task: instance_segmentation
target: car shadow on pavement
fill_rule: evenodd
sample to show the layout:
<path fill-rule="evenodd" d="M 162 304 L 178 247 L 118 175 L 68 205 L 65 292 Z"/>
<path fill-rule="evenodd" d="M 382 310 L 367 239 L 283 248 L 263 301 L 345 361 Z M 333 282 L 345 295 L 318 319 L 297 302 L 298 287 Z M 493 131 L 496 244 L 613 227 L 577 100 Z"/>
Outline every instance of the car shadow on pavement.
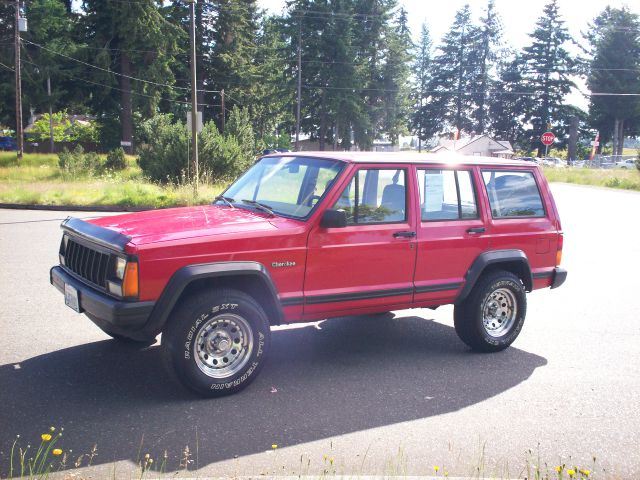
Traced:
<path fill-rule="evenodd" d="M 76 456 L 98 445 L 98 455 L 92 463 L 108 463 L 120 460 L 136 460 L 140 448 L 158 458 L 166 450 L 169 455 L 168 469 L 175 468 L 186 445 L 193 451 L 198 440 L 198 467 L 222 460 L 269 450 L 274 443 L 284 447 L 333 436 L 452 412 L 493 397 L 527 380 L 537 368 L 547 364 L 544 358 L 512 347 L 497 354 L 475 354 L 459 341 L 452 327 L 413 316 L 395 317 L 391 315 L 350 317 L 274 331 L 270 359 L 252 385 L 238 394 L 218 399 L 203 399 L 195 396 L 169 379 L 163 367 L 163 358 L 159 346 L 137 349 L 108 340 L 73 347 L 32 358 L 17 365 L 0 365 L 0 464 L 0 475 L 7 474 L 9 450 L 16 434 L 20 434 L 22 444 L 39 444 L 40 435 L 52 425 L 66 429 L 59 445 Z"/>

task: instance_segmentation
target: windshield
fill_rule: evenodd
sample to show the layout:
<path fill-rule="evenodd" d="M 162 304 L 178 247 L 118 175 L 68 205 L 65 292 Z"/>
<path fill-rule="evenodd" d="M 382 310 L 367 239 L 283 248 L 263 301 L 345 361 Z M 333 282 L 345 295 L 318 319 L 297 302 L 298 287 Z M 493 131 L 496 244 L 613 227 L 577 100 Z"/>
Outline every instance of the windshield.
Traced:
<path fill-rule="evenodd" d="M 344 163 L 333 160 L 288 156 L 286 157 L 270 157 L 262 158 L 225 191 L 223 195 L 216 200 L 215 204 L 246 207 L 292 218 L 301 219 L 307 218 L 325 194 L 342 169 Z"/>

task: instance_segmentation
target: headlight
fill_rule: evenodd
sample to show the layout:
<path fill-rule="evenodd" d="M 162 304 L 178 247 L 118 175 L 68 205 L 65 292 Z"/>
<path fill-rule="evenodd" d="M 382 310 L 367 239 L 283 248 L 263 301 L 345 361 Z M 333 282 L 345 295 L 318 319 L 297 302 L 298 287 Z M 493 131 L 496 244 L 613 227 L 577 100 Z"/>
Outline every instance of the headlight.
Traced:
<path fill-rule="evenodd" d="M 125 258 L 118 257 L 116 261 L 116 268 L 115 275 L 117 279 L 122 280 L 124 279 L 125 271 L 127 263 Z"/>
<path fill-rule="evenodd" d="M 109 292 L 120 297 L 131 298 L 135 298 L 139 295 L 138 274 L 138 264 L 136 260 L 132 260 L 128 261 L 124 258 L 116 257 L 115 264 L 115 271 L 111 280 L 108 280 L 108 288 Z"/>

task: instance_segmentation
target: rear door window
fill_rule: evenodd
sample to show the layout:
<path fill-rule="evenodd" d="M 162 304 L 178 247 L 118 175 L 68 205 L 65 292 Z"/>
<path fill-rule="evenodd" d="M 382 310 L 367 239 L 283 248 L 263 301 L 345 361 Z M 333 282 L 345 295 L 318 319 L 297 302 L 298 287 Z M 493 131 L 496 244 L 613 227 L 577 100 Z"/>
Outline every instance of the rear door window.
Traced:
<path fill-rule="evenodd" d="M 545 212 L 537 184 L 533 172 L 523 171 L 483 170 L 482 175 L 489 199 L 493 218 L 545 217 Z"/>
<path fill-rule="evenodd" d="M 418 169 L 418 179 L 420 194 L 421 220 L 426 221 L 473 219 L 478 218 L 476 198 L 470 171 L 465 170 Z"/>

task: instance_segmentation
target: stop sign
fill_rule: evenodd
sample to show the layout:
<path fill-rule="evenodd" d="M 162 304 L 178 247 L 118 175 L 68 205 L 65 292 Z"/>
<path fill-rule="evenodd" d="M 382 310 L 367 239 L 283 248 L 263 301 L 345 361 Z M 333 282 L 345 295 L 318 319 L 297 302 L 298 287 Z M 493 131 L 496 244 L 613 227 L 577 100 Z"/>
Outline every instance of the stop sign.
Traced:
<path fill-rule="evenodd" d="M 554 143 L 555 137 L 554 133 L 548 131 L 548 132 L 543 133 L 541 136 L 541 141 L 544 145 L 548 146 Z"/>

